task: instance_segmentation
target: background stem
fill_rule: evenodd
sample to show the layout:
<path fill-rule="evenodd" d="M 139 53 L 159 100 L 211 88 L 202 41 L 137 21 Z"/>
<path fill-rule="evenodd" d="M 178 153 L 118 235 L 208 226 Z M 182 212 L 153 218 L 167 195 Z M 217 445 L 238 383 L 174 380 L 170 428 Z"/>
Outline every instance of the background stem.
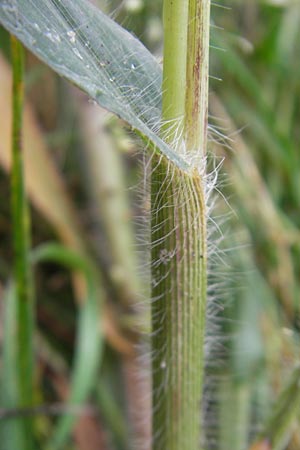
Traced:
<path fill-rule="evenodd" d="M 14 257 L 14 276 L 16 285 L 17 307 L 17 365 L 19 396 L 19 407 L 31 407 L 33 400 L 33 344 L 32 340 L 33 328 L 33 297 L 29 255 L 29 222 L 28 205 L 26 199 L 23 168 L 22 133 L 24 93 L 23 76 L 24 57 L 22 44 L 15 37 L 11 37 L 11 49 L 13 72 L 13 79 L 12 156 L 12 176 L 11 180 L 12 198 L 13 235 Z M 30 418 L 23 418 L 23 426 L 25 448 L 32 449 L 32 422 Z"/>

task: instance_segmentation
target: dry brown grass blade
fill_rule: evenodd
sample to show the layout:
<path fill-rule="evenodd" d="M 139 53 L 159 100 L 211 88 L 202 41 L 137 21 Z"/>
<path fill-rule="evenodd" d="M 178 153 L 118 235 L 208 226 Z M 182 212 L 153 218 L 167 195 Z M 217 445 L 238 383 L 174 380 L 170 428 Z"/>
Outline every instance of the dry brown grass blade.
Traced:
<path fill-rule="evenodd" d="M 109 280 L 115 291 L 120 304 L 130 307 L 139 301 L 140 280 L 137 274 L 137 261 L 135 260 L 134 243 L 133 213 L 130 206 L 129 196 L 126 191 L 126 176 L 122 156 L 118 147 L 111 134 L 107 132 L 108 117 L 107 112 L 98 106 L 89 104 L 80 104 L 82 133 L 85 144 L 85 162 L 88 174 L 87 184 L 97 217 L 100 219 L 110 255 L 106 263 Z"/>
<path fill-rule="evenodd" d="M 271 450 L 271 448 L 270 444 L 267 440 L 263 440 L 253 445 L 249 450 Z"/>

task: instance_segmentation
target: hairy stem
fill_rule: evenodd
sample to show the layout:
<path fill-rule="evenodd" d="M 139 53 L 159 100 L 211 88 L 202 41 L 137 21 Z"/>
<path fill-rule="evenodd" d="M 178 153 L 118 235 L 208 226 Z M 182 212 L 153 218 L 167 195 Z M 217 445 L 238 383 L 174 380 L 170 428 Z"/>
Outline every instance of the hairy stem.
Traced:
<path fill-rule="evenodd" d="M 198 448 L 200 437 L 200 407 L 202 392 L 203 353 L 203 342 L 205 318 L 206 278 L 206 251 L 205 208 L 202 183 L 198 173 L 192 176 L 183 173 L 176 169 L 166 167 L 166 163 L 161 163 L 153 175 L 152 203 L 153 207 L 152 224 L 152 285 L 153 367 L 153 420 L 154 450 L 165 449 L 173 450 Z"/>
<path fill-rule="evenodd" d="M 19 407 L 28 407 L 32 406 L 33 396 L 33 344 L 32 340 L 33 322 L 33 300 L 29 255 L 29 222 L 28 205 L 26 199 L 23 166 L 22 135 L 22 122 L 24 97 L 23 74 L 23 62 L 24 58 L 22 44 L 15 38 L 11 36 L 11 47 L 13 70 L 13 95 L 12 156 L 12 177 L 11 181 L 12 197 L 13 234 L 14 254 L 15 261 L 14 266 L 14 274 L 16 286 L 17 306 L 17 340 L 18 344 L 17 353 L 17 364 L 19 396 Z M 31 419 L 23 419 L 24 427 L 24 448 L 32 449 Z"/>
<path fill-rule="evenodd" d="M 203 173 L 195 163 L 187 173 L 166 160 L 154 158 L 151 185 L 152 221 L 152 325 L 153 373 L 153 450 L 167 450 L 198 449 L 201 441 L 200 415 L 202 392 L 207 273 L 206 230 L 206 214 Z M 165 46 L 164 52 L 163 105 L 163 122 L 162 135 L 167 136 L 166 140 L 191 161 L 195 162 L 194 155 L 196 151 L 202 158 L 206 151 L 207 115 L 207 104 L 209 9 L 209 1 L 192 0 L 184 2 L 165 0 L 164 7 Z"/>

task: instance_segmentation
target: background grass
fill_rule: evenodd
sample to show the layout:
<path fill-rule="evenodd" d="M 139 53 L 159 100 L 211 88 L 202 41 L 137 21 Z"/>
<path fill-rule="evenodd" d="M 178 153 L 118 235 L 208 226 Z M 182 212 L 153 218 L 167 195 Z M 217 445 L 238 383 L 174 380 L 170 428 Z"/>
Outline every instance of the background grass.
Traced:
<path fill-rule="evenodd" d="M 274 405 L 299 359 L 300 237 L 300 189 L 299 78 L 300 7 L 297 2 L 247 1 L 229 1 L 212 10 L 211 76 L 224 80 L 210 79 L 210 122 L 214 127 L 208 149 L 218 157 L 216 164 L 225 156 L 219 179 L 220 187 L 230 206 L 221 199 L 213 213 L 223 224 L 214 239 L 225 235 L 215 263 L 218 268 L 217 285 L 210 288 L 214 300 L 209 309 L 214 318 L 208 331 L 207 392 L 205 409 L 206 449 L 245 450 L 268 421 Z M 32 248 L 49 241 L 60 241 L 89 262 L 100 281 L 105 303 L 101 316 L 104 337 L 102 361 L 89 388 L 90 395 L 78 409 L 65 406 L 73 374 L 73 358 L 82 342 L 75 338 L 81 299 L 85 297 L 85 279 L 52 260 L 35 268 L 37 328 L 35 332 L 36 368 L 34 403 L 26 413 L 34 417 L 36 448 L 44 448 L 58 428 L 58 416 L 75 415 L 76 419 L 70 440 L 59 447 L 66 449 L 132 449 L 132 435 L 145 443 L 149 438 L 149 384 L 147 379 L 137 384 L 139 362 L 136 347 L 140 333 L 147 332 L 147 313 L 135 307 L 141 291 L 147 296 L 146 279 L 131 268 L 147 264 L 146 250 L 140 243 L 140 236 L 144 237 L 144 223 L 133 218 L 146 215 L 148 198 L 142 195 L 141 156 L 136 143 L 117 119 L 105 114 L 84 96 L 27 53 L 26 58 L 26 96 L 28 104 L 25 114 L 26 180 L 32 208 Z M 14 296 L 9 286 L 13 271 L 11 219 L 9 209 L 9 179 L 7 175 L 9 144 L 9 37 L 1 29 L 0 108 L 0 162 L 0 227 L 1 249 L 0 262 L 1 312 L 11 304 L 10 316 L 13 321 L 13 302 L 8 303 L 7 296 Z M 160 57 L 162 41 L 160 1 L 142 0 L 138 2 L 99 2 L 100 6 L 135 33 Z M 297 415 L 293 413 L 278 448 L 293 450 L 300 449 Z M 9 427 L 18 424 L 24 412 L 8 410 L 2 401 L 0 435 L 5 436 Z M 10 330 L 5 320 L 1 327 L 1 340 L 4 358 L 4 344 Z M 270 426 L 263 437 L 266 449 L 275 429 Z M 141 372 L 148 372 L 145 363 Z M 294 406 L 289 400 L 287 410 Z M 137 248 L 134 261 L 132 250 Z"/>

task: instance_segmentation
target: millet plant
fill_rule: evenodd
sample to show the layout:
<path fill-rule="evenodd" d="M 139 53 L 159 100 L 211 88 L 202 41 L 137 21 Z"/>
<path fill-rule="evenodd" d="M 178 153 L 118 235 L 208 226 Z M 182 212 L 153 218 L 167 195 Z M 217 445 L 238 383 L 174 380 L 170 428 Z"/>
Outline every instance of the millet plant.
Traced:
<path fill-rule="evenodd" d="M 87 2 L 1 2 L 1 23 L 44 61 L 84 90 L 102 105 L 122 117 L 142 136 L 150 150 L 152 162 L 151 180 L 152 314 L 153 445 L 155 449 L 166 448 L 173 450 L 183 448 L 197 448 L 200 442 L 200 410 L 202 391 L 204 330 L 205 324 L 207 264 L 206 237 L 205 160 L 207 136 L 209 23 L 210 1 L 164 1 L 164 50 L 163 79 L 158 64 L 139 42 Z M 30 328 L 29 319 L 23 315 L 19 322 Z M 26 368 L 20 368 L 20 379 L 24 379 Z M 28 353 L 31 346 L 30 340 L 26 338 Z M 18 304 L 25 302 L 19 297 Z"/>
<path fill-rule="evenodd" d="M 86 251 L 72 252 L 53 243 L 29 252 L 28 214 L 22 168 L 23 52 L 21 42 L 41 60 L 82 90 L 103 107 L 125 121 L 142 142 L 146 157 L 150 188 L 151 316 L 152 406 L 152 450 L 196 450 L 206 445 L 201 416 L 204 370 L 204 343 L 207 309 L 207 200 L 208 195 L 206 162 L 207 157 L 209 45 L 211 4 L 209 0 L 163 0 L 164 50 L 163 69 L 140 41 L 86 0 L 0 0 L 0 22 L 11 34 L 14 83 L 13 100 L 12 178 L 15 264 L 14 285 L 8 291 L 6 316 L 17 331 L 16 337 L 8 332 L 4 345 L 4 383 L 10 390 L 4 401 L 5 408 L 34 408 L 32 384 L 34 380 L 33 359 L 34 309 L 31 274 L 32 265 L 46 261 L 56 261 L 77 273 L 77 287 L 86 299 L 80 307 L 78 330 L 80 344 L 76 352 L 69 399 L 70 406 L 82 405 L 90 392 L 90 386 L 95 385 L 101 353 L 102 330 L 98 322 L 99 313 L 103 311 L 103 293 Z M 255 448 L 277 448 L 290 427 L 300 402 L 298 389 L 299 369 L 296 369 L 288 386 L 279 400 L 273 416 L 257 440 Z M 7 434 L 7 448 L 34 449 L 33 422 L 27 418 L 15 428 L 10 428 Z M 63 448 L 74 423 L 74 414 L 65 414 L 59 420 L 45 448 L 54 449 Z M 292 404 L 291 412 L 282 420 L 287 402 Z M 16 369 L 11 384 L 6 384 L 12 367 Z"/>

